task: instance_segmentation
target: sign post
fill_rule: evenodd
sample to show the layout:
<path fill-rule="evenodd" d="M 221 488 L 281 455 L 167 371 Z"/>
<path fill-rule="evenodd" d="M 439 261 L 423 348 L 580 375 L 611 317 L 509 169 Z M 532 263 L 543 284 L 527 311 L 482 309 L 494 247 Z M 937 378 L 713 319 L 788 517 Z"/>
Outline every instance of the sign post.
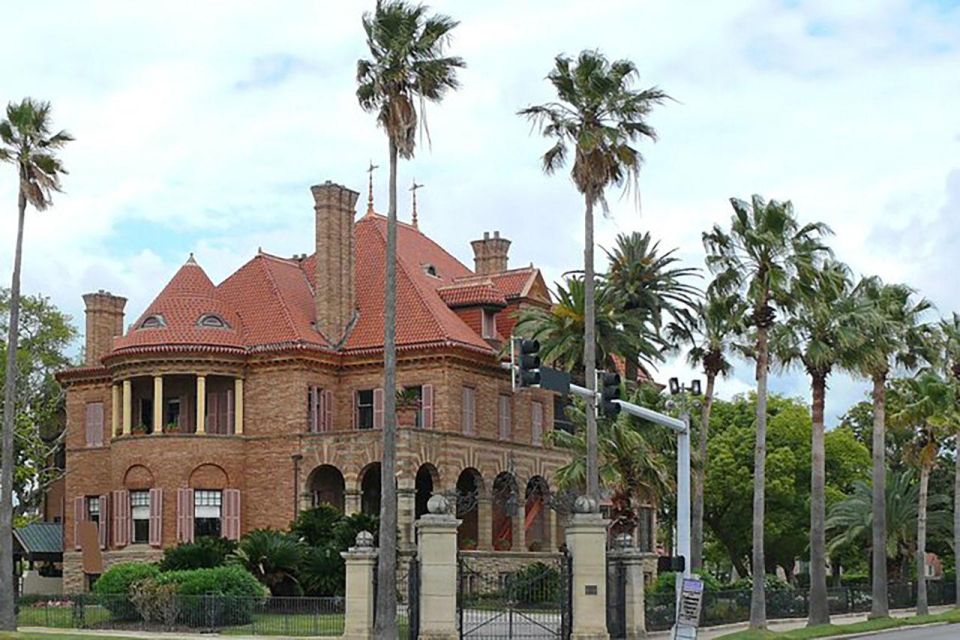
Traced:
<path fill-rule="evenodd" d="M 695 640 L 697 636 L 703 596 L 704 582 L 697 577 L 685 577 L 682 581 L 680 596 L 677 603 L 676 620 L 673 637 L 676 640 Z"/>

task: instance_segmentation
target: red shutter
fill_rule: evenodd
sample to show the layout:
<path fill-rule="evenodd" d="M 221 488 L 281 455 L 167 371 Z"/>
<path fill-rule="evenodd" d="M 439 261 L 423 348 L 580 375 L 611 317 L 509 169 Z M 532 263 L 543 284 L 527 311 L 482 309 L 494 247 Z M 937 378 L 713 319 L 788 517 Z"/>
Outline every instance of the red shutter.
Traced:
<path fill-rule="evenodd" d="M 426 384 L 422 386 L 422 426 L 426 429 L 432 429 L 434 425 L 434 390 L 432 384 Z"/>
<path fill-rule="evenodd" d="M 236 489 L 223 489 L 222 502 L 223 534 L 226 539 L 233 540 L 238 540 L 240 536 L 240 491 Z"/>
<path fill-rule="evenodd" d="M 149 496 L 149 530 L 148 541 L 151 547 L 160 547 L 162 544 L 162 518 L 163 512 L 162 493 L 162 489 L 158 488 L 150 489 Z"/>
<path fill-rule="evenodd" d="M 112 517 L 113 547 L 118 548 L 125 546 L 124 533 L 126 530 L 124 526 L 124 510 L 127 505 L 124 499 L 124 495 L 127 494 L 126 490 L 118 490 L 113 492 L 112 496 L 113 510 Z"/>
<path fill-rule="evenodd" d="M 74 498 L 74 521 L 73 534 L 75 549 L 80 551 L 79 524 L 86 519 L 85 499 L 82 495 Z"/>
<path fill-rule="evenodd" d="M 190 488 L 182 488 L 178 490 L 177 505 L 177 538 L 178 542 L 194 542 L 194 490 Z"/>
<path fill-rule="evenodd" d="M 373 427 L 376 429 L 383 429 L 384 425 L 384 392 L 382 388 L 378 388 L 373 390 Z"/>
<path fill-rule="evenodd" d="M 538 446 L 542 444 L 543 406 L 541 402 L 536 401 L 531 404 L 532 418 L 531 438 L 533 444 Z"/>
<path fill-rule="evenodd" d="M 110 495 L 107 494 L 99 496 L 100 507 L 100 511 L 98 527 L 98 540 L 101 549 L 106 549 L 109 542 L 108 531 L 109 533 L 109 520 L 111 512 L 110 507 Z"/>
<path fill-rule="evenodd" d="M 317 400 L 318 389 L 311 385 L 308 389 L 308 431 L 313 433 L 318 431 Z"/>
<path fill-rule="evenodd" d="M 225 405 L 226 403 L 224 414 L 226 417 L 225 433 L 230 434 L 235 434 L 235 415 L 234 390 L 228 389 L 225 393 Z"/>
<path fill-rule="evenodd" d="M 330 390 L 322 390 L 323 400 L 323 412 L 321 422 L 323 431 L 331 431 L 333 428 L 332 422 L 333 410 L 333 392 Z"/>
<path fill-rule="evenodd" d="M 104 414 L 103 403 L 97 402 L 87 403 L 85 409 L 85 432 L 86 446 L 91 447 L 98 447 L 103 446 L 103 434 Z"/>

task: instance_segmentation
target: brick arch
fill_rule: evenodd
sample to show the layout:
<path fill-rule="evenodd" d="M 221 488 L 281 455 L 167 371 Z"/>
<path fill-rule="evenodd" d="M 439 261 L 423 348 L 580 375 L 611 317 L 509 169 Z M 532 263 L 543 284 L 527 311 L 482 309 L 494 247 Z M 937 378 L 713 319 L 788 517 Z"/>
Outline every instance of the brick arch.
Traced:
<path fill-rule="evenodd" d="M 141 490 L 153 488 L 155 480 L 152 472 L 145 466 L 141 464 L 133 464 L 127 470 L 124 475 L 123 484 L 124 488 L 131 490 Z"/>
<path fill-rule="evenodd" d="M 188 486 L 192 488 L 213 489 L 211 490 L 224 489 L 229 486 L 229 478 L 225 470 L 221 467 L 215 464 L 209 463 L 204 463 L 196 467 L 191 473 L 189 479 Z"/>

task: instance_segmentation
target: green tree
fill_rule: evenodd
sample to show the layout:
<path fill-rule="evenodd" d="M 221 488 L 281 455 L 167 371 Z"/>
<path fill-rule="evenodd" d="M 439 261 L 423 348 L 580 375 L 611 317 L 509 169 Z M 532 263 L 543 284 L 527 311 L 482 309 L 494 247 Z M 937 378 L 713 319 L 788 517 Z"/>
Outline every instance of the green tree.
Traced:
<path fill-rule="evenodd" d="M 771 347 L 776 361 L 786 368 L 801 367 L 810 377 L 812 404 L 812 459 L 810 521 L 810 599 L 808 626 L 828 624 L 830 619 L 827 599 L 825 522 L 826 518 L 824 416 L 825 398 L 828 377 L 838 367 L 849 367 L 853 364 L 857 349 L 862 347 L 861 333 L 857 329 L 863 311 L 853 294 L 853 285 L 848 267 L 840 262 L 828 260 L 815 272 L 816 288 L 800 286 L 795 294 L 797 303 L 783 322 L 771 330 Z"/>
<path fill-rule="evenodd" d="M 19 103 L 9 103 L 6 110 L 6 118 L 0 122 L 0 161 L 14 164 L 17 170 L 18 192 L 18 217 L 10 298 L 4 390 L 4 405 L 2 433 L 0 437 L 0 575 L 13 576 L 12 544 L 15 407 L 17 395 L 17 358 L 18 350 L 22 249 L 26 207 L 29 203 L 38 211 L 43 211 L 52 204 L 52 193 L 61 190 L 60 177 L 67 172 L 55 153 L 73 138 L 64 131 L 52 133 L 50 118 L 51 104 L 26 98 Z M 0 580 L 0 630 L 15 630 L 15 624 L 13 580 Z"/>
<path fill-rule="evenodd" d="M 950 317 L 941 320 L 940 326 L 941 346 L 940 361 L 945 376 L 952 376 L 955 382 L 960 386 L 960 314 L 953 312 Z M 956 602 L 960 603 L 960 572 L 956 568 L 960 563 L 956 561 L 960 556 L 960 421 L 955 426 L 954 439 L 958 450 L 954 458 L 954 474 L 953 497 L 954 502 L 953 547 L 955 558 L 955 593 Z"/>
<path fill-rule="evenodd" d="M 755 337 L 751 350 L 756 363 L 757 395 L 754 473 L 752 565 L 754 577 L 765 568 L 764 552 L 767 403 L 767 382 L 769 365 L 768 338 L 778 310 L 784 312 L 794 304 L 797 291 L 814 284 L 813 271 L 829 251 L 821 240 L 830 229 L 821 223 L 799 225 L 790 202 L 765 201 L 758 195 L 754 195 L 750 203 L 736 199 L 730 199 L 734 212 L 729 233 L 718 225 L 702 235 L 707 254 L 707 266 L 716 276 L 710 286 L 721 294 L 740 293 L 752 311 L 750 317 Z M 750 628 L 757 629 L 766 627 L 766 606 L 763 580 L 754 579 L 752 590 Z"/>
<path fill-rule="evenodd" d="M 269 529 L 258 529 L 249 532 L 240 540 L 230 559 L 231 563 L 241 565 L 267 587 L 273 596 L 298 596 L 303 594 L 297 577 L 305 549 L 302 543 L 294 536 L 286 532 Z"/>
<path fill-rule="evenodd" d="M 396 274 L 397 158 L 411 159 L 415 155 L 418 124 L 426 131 L 425 108 L 426 101 L 439 102 L 450 91 L 458 88 L 457 70 L 466 66 L 462 58 L 445 55 L 445 48 L 458 22 L 442 14 L 430 15 L 423 5 L 411 5 L 403 0 L 378 0 L 374 11 L 362 17 L 370 58 L 359 60 L 357 68 L 357 97 L 363 110 L 376 114 L 377 124 L 387 133 L 389 160 L 389 200 L 387 221 L 384 323 L 384 415 L 381 502 L 381 519 L 384 525 L 380 538 L 378 566 L 381 579 L 378 583 L 376 628 L 378 637 L 396 638 L 396 542 L 393 534 L 397 521 L 397 501 L 395 481 L 396 457 Z"/>
<path fill-rule="evenodd" d="M 584 369 L 586 386 L 594 391 L 596 361 L 593 209 L 598 202 L 606 208 L 605 192 L 608 187 L 630 187 L 637 182 L 643 157 L 634 144 L 643 137 L 656 140 L 656 133 L 646 120 L 655 105 L 662 103 L 669 96 L 655 87 L 638 91 L 632 86 L 638 74 L 635 65 L 628 60 L 609 61 L 598 51 L 583 51 L 575 61 L 563 55 L 556 57 L 554 69 L 548 74 L 548 79 L 556 90 L 558 101 L 525 108 L 518 113 L 530 119 L 553 144 L 542 157 L 543 170 L 549 174 L 561 169 L 566 164 L 569 148 L 574 149 L 571 177 L 585 204 L 584 295 Z M 587 495 L 597 501 L 599 495 L 597 427 L 591 397 L 587 403 Z"/>
<path fill-rule="evenodd" d="M 875 552 L 872 561 L 872 617 L 885 617 L 889 616 L 886 559 L 876 551 L 885 545 L 887 521 L 884 484 L 886 479 L 885 461 L 887 450 L 885 434 L 886 430 L 886 386 L 889 373 L 893 365 L 912 369 L 922 361 L 929 342 L 928 337 L 929 327 L 923 323 L 923 316 L 932 306 L 925 300 L 914 301 L 914 291 L 908 286 L 897 284 L 885 284 L 877 277 L 863 278 L 856 288 L 855 295 L 859 296 L 863 305 L 870 308 L 870 321 L 861 326 L 865 347 L 860 353 L 858 367 L 862 374 L 872 381 L 873 420 L 872 435 L 874 517 L 872 521 L 873 535 L 871 547 Z"/>

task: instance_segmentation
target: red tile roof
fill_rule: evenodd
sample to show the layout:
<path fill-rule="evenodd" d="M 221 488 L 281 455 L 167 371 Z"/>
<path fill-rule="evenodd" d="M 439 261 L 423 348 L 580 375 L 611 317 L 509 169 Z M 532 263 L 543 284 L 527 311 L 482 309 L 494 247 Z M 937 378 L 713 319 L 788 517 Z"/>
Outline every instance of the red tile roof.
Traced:
<path fill-rule="evenodd" d="M 438 288 L 437 291 L 444 302 L 451 308 L 480 305 L 505 307 L 507 303 L 503 293 L 488 279 L 473 281 L 459 281 L 454 284 Z"/>

